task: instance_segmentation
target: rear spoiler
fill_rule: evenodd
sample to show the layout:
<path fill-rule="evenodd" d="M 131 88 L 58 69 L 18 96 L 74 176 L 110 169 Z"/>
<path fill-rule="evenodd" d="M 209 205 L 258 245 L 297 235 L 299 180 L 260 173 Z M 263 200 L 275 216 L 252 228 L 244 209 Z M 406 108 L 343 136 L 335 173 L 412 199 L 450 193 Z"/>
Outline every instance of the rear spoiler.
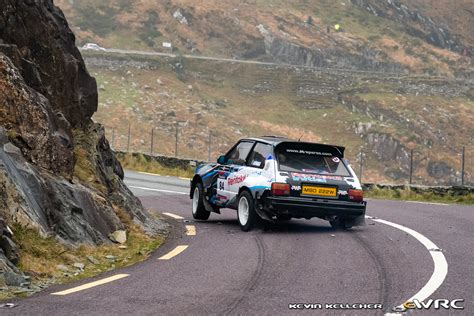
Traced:
<path fill-rule="evenodd" d="M 285 141 L 280 143 L 275 147 L 276 151 L 288 151 L 286 150 L 297 151 L 303 153 L 333 157 L 344 158 L 345 147 L 332 145 L 314 143 L 302 142 L 289 141 Z"/>

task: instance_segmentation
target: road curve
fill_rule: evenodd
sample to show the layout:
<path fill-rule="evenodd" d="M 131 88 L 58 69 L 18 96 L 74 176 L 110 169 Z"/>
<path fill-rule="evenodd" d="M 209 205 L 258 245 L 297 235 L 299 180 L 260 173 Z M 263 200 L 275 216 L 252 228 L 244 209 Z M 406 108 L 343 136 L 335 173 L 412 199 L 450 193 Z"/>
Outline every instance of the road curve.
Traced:
<path fill-rule="evenodd" d="M 404 231 L 377 221 L 367 220 L 367 226 L 344 232 L 332 230 L 326 221 L 318 220 L 294 220 L 247 233 L 240 231 L 234 210 L 223 210 L 222 215 L 212 214 L 208 221 L 193 221 L 188 193 L 188 180 L 126 172 L 126 183 L 151 211 L 176 215 L 179 229 L 150 259 L 134 266 L 107 273 L 91 280 L 85 280 L 71 284 L 54 286 L 29 298 L 16 301 L 17 307 L 6 310 L 0 309 L 0 314 L 25 315 L 35 314 L 40 315 L 113 315 L 130 313 L 135 315 L 180 314 L 202 315 L 207 314 L 232 315 L 249 314 L 268 315 L 299 314 L 305 311 L 289 309 L 289 304 L 304 303 L 383 303 L 383 310 L 310 310 L 310 314 L 379 315 L 392 312 L 392 308 L 406 301 L 426 285 L 433 273 L 434 265 L 431 254 L 422 243 Z M 472 246 L 474 242 L 474 207 L 454 205 L 439 205 L 394 201 L 371 200 L 368 205 L 368 215 L 408 227 L 421 234 L 442 249 L 449 266 L 449 272 L 441 285 L 429 298 L 465 299 L 463 311 L 427 311 L 418 313 L 429 315 L 437 314 L 473 315 L 474 271 Z M 118 274 L 117 280 L 65 295 L 50 295 Z"/>

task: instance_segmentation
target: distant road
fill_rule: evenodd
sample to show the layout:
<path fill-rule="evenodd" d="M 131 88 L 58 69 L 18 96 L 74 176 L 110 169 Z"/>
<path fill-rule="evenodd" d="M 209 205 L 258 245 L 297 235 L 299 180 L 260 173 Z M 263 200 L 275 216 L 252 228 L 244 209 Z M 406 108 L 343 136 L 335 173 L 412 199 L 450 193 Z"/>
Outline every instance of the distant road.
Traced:
<path fill-rule="evenodd" d="M 225 58 L 206 56 L 186 54 L 179 54 L 156 52 L 149 51 L 129 50 L 119 49 L 113 48 L 109 48 L 104 51 L 99 51 L 104 54 L 110 53 L 149 56 L 157 56 L 173 58 L 181 57 L 189 59 L 206 60 L 226 62 L 234 63 L 253 64 L 259 65 L 280 66 L 302 68 L 312 69 L 320 71 L 331 71 L 336 72 L 351 73 L 370 74 L 388 76 L 402 76 L 406 74 L 385 72 L 369 71 L 358 70 L 348 69 L 328 68 L 314 67 L 302 65 L 297 65 L 285 63 L 263 62 L 259 61 Z M 92 50 L 86 50 L 79 48 L 82 51 L 94 51 Z"/>
<path fill-rule="evenodd" d="M 227 58 L 223 58 L 206 56 L 195 55 L 185 54 L 180 55 L 169 53 L 153 52 L 149 51 L 127 50 L 110 48 L 105 51 L 101 51 L 101 53 L 105 53 L 110 52 L 108 53 L 130 54 L 134 55 L 155 56 L 169 57 L 172 58 L 181 57 L 191 59 L 209 60 L 218 61 L 237 63 L 255 64 L 262 65 L 271 65 L 275 66 L 282 65 L 287 65 L 285 64 L 281 64 L 268 62 L 264 62 L 248 60 L 243 60 Z M 85 51 L 90 51 L 89 49 Z M 84 49 L 80 49 L 81 51 Z"/>
<path fill-rule="evenodd" d="M 335 231 L 324 220 L 293 220 L 272 226 L 268 230 L 256 229 L 247 233 L 240 230 L 234 210 L 222 210 L 222 214 L 211 214 L 209 221 L 194 221 L 191 214 L 191 201 L 189 197 L 189 180 L 126 171 L 125 182 L 141 200 L 146 208 L 155 213 L 160 213 L 177 223 L 178 228 L 168 241 L 146 261 L 133 266 L 105 273 L 95 278 L 52 287 L 27 299 L 15 301 L 17 307 L 0 311 L 2 315 L 192 315 L 267 315 L 300 314 L 304 311 L 289 310 L 289 304 L 298 303 L 383 303 L 383 310 L 368 311 L 348 310 L 310 310 L 309 314 L 354 315 L 384 315 L 423 289 L 430 298 L 465 299 L 463 311 L 445 311 L 438 314 L 472 315 L 474 310 L 474 264 L 474 253 L 472 247 L 474 240 L 474 207 L 468 206 L 374 200 L 368 202 L 368 215 L 382 219 L 367 219 L 367 226 L 346 231 Z M 437 315 L 436 311 L 426 311 L 421 315 Z"/>

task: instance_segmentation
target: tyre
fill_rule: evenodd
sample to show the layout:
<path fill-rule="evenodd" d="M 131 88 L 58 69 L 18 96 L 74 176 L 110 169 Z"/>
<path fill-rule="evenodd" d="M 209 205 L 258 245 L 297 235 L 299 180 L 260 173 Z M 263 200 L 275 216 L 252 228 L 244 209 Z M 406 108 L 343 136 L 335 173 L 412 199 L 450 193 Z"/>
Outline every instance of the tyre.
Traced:
<path fill-rule="evenodd" d="M 239 196 L 238 202 L 238 206 L 237 210 L 238 220 L 240 227 L 243 231 L 250 231 L 256 224 L 258 219 L 258 215 L 256 213 L 255 209 L 255 205 L 251 193 L 247 191 L 243 191 Z"/>
<path fill-rule="evenodd" d="M 281 214 L 277 215 L 277 220 L 280 221 L 288 221 L 292 219 L 292 216 L 288 214 Z"/>
<path fill-rule="evenodd" d="M 196 184 L 193 195 L 192 204 L 192 214 L 194 219 L 205 220 L 209 219 L 210 213 L 210 212 L 206 210 L 206 209 L 204 205 L 204 192 L 202 182 L 201 184 L 200 182 Z"/>
<path fill-rule="evenodd" d="M 348 229 L 352 228 L 352 225 L 348 224 L 348 223 L 345 218 L 336 217 L 336 219 L 334 220 L 329 221 L 331 226 L 335 229 Z"/>

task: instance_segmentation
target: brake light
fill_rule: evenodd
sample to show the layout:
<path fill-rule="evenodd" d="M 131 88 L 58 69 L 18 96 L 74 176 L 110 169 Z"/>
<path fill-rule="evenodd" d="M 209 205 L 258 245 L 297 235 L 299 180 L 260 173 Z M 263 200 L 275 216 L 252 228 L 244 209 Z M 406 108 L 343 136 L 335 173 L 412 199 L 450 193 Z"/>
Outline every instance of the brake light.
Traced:
<path fill-rule="evenodd" d="M 348 189 L 349 200 L 357 202 L 362 202 L 363 200 L 363 190 Z"/>
<path fill-rule="evenodd" d="M 286 183 L 272 183 L 271 188 L 272 195 L 281 195 L 279 196 L 286 195 L 290 195 L 290 185 Z"/>

